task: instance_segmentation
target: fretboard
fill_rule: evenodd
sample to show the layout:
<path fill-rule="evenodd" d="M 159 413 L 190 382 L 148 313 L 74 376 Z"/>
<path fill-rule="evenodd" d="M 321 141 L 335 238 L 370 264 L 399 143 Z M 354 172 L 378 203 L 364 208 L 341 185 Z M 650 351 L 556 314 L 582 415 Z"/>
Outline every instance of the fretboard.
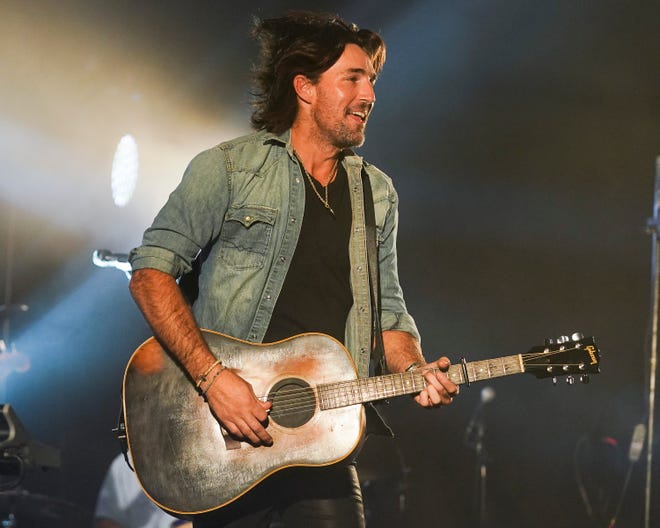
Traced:
<path fill-rule="evenodd" d="M 323 410 L 348 406 L 366 402 L 380 400 L 419 392 L 427 386 L 421 369 L 414 371 L 319 385 L 316 389 L 320 407 Z M 486 380 L 498 377 L 524 373 L 523 357 L 519 354 L 493 359 L 455 364 L 450 367 L 447 373 L 448 378 L 456 384 L 462 384 Z"/>

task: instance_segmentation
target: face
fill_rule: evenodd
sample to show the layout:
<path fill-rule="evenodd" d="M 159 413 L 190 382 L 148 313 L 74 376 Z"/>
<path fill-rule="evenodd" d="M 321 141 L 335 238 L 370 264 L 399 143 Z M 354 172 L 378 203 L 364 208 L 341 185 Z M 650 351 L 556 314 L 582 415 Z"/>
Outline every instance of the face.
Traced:
<path fill-rule="evenodd" d="M 361 146 L 364 142 L 366 124 L 375 100 L 374 85 L 376 76 L 369 57 L 358 45 L 348 44 L 343 53 L 334 65 L 323 73 L 313 88 L 315 96 L 311 102 L 311 117 L 320 139 L 339 149 Z"/>

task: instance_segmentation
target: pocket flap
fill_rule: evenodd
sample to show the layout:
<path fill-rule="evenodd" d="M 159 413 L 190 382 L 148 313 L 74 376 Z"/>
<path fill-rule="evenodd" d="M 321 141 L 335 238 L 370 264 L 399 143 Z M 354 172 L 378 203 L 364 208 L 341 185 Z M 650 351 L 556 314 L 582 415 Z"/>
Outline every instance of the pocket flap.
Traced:
<path fill-rule="evenodd" d="M 274 225 L 278 210 L 261 206 L 243 206 L 241 207 L 233 207 L 228 210 L 225 216 L 225 221 L 236 221 L 241 223 L 247 228 L 258 222 Z"/>

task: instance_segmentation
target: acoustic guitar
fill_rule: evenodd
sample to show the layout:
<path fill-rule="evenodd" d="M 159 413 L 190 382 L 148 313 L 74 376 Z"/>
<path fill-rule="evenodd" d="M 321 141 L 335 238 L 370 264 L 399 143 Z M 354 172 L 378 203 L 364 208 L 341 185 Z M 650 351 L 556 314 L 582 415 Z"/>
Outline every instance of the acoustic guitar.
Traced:
<path fill-rule="evenodd" d="M 318 333 L 303 334 L 272 344 L 253 344 L 203 329 L 203 334 L 213 354 L 235 373 L 249 382 L 259 398 L 272 402 L 268 430 L 274 440 L 273 446 L 258 447 L 233 439 L 209 411 L 208 405 L 195 389 L 194 383 L 171 355 L 152 337 L 136 350 L 126 368 L 123 385 L 123 407 L 127 438 L 137 476 L 148 497 L 160 507 L 175 514 L 190 515 L 218 509 L 237 499 L 275 472 L 291 466 L 323 466 L 335 463 L 349 456 L 362 440 L 364 425 L 363 403 L 421 392 L 426 383 L 421 370 L 359 379 L 348 351 L 334 338 Z M 533 348 L 527 353 L 474 362 L 462 361 L 450 367 L 447 376 L 457 385 L 528 372 L 540 378 L 569 376 L 568 381 L 599 372 L 600 354 L 593 338 L 579 338 Z"/>

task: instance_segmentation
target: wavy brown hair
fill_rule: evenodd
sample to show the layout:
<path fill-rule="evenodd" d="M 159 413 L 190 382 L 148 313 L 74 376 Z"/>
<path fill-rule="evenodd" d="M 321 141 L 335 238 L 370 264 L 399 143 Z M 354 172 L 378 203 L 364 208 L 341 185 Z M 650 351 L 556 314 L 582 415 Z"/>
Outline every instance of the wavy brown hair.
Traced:
<path fill-rule="evenodd" d="M 297 10 L 282 17 L 255 21 L 252 33 L 260 45 L 260 60 L 254 70 L 253 112 L 251 122 L 254 128 L 279 134 L 291 127 L 297 115 L 297 100 L 292 80 L 300 73 L 314 82 L 339 59 L 348 43 L 359 45 L 370 58 L 376 74 L 380 73 L 385 61 L 386 49 L 383 39 L 376 33 L 346 22 L 336 15 Z"/>

